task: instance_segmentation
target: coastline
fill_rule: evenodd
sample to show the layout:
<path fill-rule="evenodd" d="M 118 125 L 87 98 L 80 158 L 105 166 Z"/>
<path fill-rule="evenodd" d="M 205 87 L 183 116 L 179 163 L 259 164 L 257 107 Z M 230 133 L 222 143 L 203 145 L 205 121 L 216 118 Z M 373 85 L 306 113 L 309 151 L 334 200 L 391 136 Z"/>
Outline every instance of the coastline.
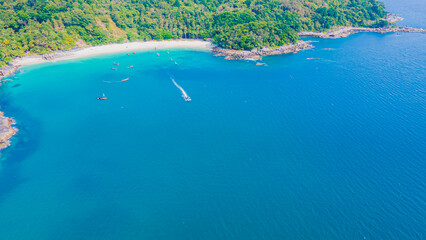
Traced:
<path fill-rule="evenodd" d="M 375 28 L 355 27 L 338 27 L 340 28 L 333 29 L 328 31 L 324 33 L 320 32 L 301 32 L 298 34 L 299 36 L 325 38 L 330 39 L 343 38 L 356 33 L 365 32 L 379 33 L 383 34 L 388 33 L 396 33 L 400 32 L 415 33 L 426 33 L 426 29 L 418 28 L 406 27 L 384 28 Z"/>
<path fill-rule="evenodd" d="M 313 41 L 305 41 L 301 40 L 296 43 L 274 48 L 265 47 L 261 49 L 245 50 L 238 50 L 224 49 L 214 45 L 212 42 L 201 40 L 186 40 L 156 41 L 141 41 L 121 43 L 116 43 L 105 45 L 77 48 L 66 51 L 59 51 L 52 53 L 41 55 L 35 55 L 20 57 L 15 59 L 7 65 L 0 68 L 0 85 L 3 78 L 13 75 L 21 66 L 34 65 L 44 63 L 83 58 L 107 54 L 145 50 L 183 48 L 194 49 L 198 49 L 210 51 L 216 56 L 222 56 L 227 60 L 248 60 L 257 61 L 261 60 L 263 56 L 294 53 L 315 47 L 309 43 Z M 406 27 L 382 28 L 344 27 L 343 27 L 330 30 L 324 33 L 318 32 L 300 32 L 299 36 L 326 38 L 330 39 L 347 37 L 349 35 L 361 32 L 388 33 L 404 32 L 421 33 L 426 33 L 426 29 Z M 18 131 L 11 126 L 16 122 L 12 119 L 4 116 L 4 113 L 0 111 L 0 150 L 10 145 L 9 139 Z M 390 15 L 389 22 L 395 22 L 403 19 L 394 15 Z M 262 62 L 255 65 L 264 65 Z"/>
<path fill-rule="evenodd" d="M 16 58 L 10 63 L 0 69 L 0 79 L 13 75 L 21 66 L 34 65 L 43 63 L 84 58 L 107 54 L 145 50 L 158 49 L 186 48 L 211 50 L 214 46 L 211 42 L 199 40 L 174 40 L 172 41 L 139 41 L 123 43 L 115 43 L 111 44 L 72 49 L 67 51 L 59 51 L 52 53 L 41 55 L 35 55 L 20 57 Z"/>
<path fill-rule="evenodd" d="M 186 40 L 154 41 L 140 41 L 121 43 L 116 43 L 104 45 L 77 48 L 65 51 L 59 51 L 42 55 L 33 55 L 15 58 L 12 62 L 0 68 L 0 80 L 4 78 L 13 75 L 21 66 L 33 65 L 50 62 L 83 58 L 106 54 L 118 53 L 122 52 L 158 49 L 186 48 L 199 49 L 204 49 L 210 51 L 217 56 L 222 56 L 229 60 L 251 60 L 256 61 L 261 60 L 263 56 L 272 55 L 278 55 L 305 50 L 313 48 L 310 41 L 299 40 L 297 44 L 290 44 L 274 48 L 265 47 L 261 49 L 245 50 L 240 50 L 224 49 L 214 45 L 211 41 L 199 40 Z M 381 28 L 349 27 L 342 26 L 325 32 L 299 32 L 298 35 L 302 37 L 313 37 L 329 39 L 343 38 L 356 33 L 364 32 L 383 33 L 381 34 L 390 33 L 404 32 L 417 33 L 426 33 L 426 29 L 407 27 Z M 401 20 L 402 18 L 392 15 L 388 18 L 394 22 Z"/>
<path fill-rule="evenodd" d="M 218 47 L 213 48 L 212 52 L 217 56 L 224 56 L 228 60 L 251 60 L 256 61 L 261 60 L 263 56 L 272 55 L 277 55 L 289 53 L 294 52 L 292 53 L 313 48 L 313 45 L 309 44 L 312 41 L 300 41 L 295 44 L 290 44 L 283 46 L 275 48 L 269 48 L 265 47 L 261 49 L 254 49 L 250 51 L 246 50 L 237 50 L 225 49 Z"/>
<path fill-rule="evenodd" d="M 123 43 L 117 43 L 105 45 L 80 48 L 73 49 L 68 51 L 60 51 L 43 55 L 34 55 L 17 58 L 7 65 L 0 68 L 0 85 L 3 78 L 13 75 L 20 67 L 25 66 L 65 60 L 69 60 L 90 57 L 94 56 L 124 52 L 129 52 L 142 50 L 161 49 L 183 48 L 194 49 L 204 49 L 210 51 L 214 46 L 211 42 L 198 40 L 176 40 L 172 41 L 142 41 Z M 10 144 L 10 138 L 17 133 L 17 129 L 13 127 L 15 121 L 11 118 L 4 116 L 4 113 L 0 111 L 0 150 L 9 146 Z"/>
<path fill-rule="evenodd" d="M 17 131 L 18 130 L 11 126 L 15 124 L 15 121 L 12 119 L 4 116 L 3 112 L 0 112 L 0 150 L 9 146 L 10 145 L 10 141 L 9 140 Z"/>

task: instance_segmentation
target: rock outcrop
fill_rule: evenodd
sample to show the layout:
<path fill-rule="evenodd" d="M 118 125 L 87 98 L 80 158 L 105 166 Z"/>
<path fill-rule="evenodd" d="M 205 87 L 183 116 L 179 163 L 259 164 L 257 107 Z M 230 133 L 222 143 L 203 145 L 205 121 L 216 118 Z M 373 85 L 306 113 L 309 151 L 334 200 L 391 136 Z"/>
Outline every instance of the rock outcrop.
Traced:
<path fill-rule="evenodd" d="M 405 32 L 416 33 L 426 33 L 426 29 L 418 28 L 406 27 L 384 28 L 375 28 L 353 27 L 339 27 L 339 28 L 328 31 L 324 33 L 312 32 L 301 32 L 300 31 L 299 36 L 305 36 L 323 38 L 332 38 L 330 39 L 339 38 L 343 38 L 355 33 L 364 32 L 387 33 Z"/>
<path fill-rule="evenodd" d="M 261 49 L 254 49 L 250 51 L 246 50 L 235 50 L 225 49 L 217 47 L 212 50 L 215 56 L 225 56 L 225 59 L 230 60 L 258 60 L 262 59 L 262 56 L 283 54 L 305 50 L 314 47 L 308 43 L 310 42 L 304 41 L 300 41 L 296 44 L 291 44 L 275 48 L 269 48 L 265 47 Z"/>
<path fill-rule="evenodd" d="M 15 122 L 13 119 L 6 117 L 4 115 L 1 111 L 0 114 L 0 150 L 10 145 L 9 139 L 18 131 L 14 128 L 11 126 L 16 123 Z"/>

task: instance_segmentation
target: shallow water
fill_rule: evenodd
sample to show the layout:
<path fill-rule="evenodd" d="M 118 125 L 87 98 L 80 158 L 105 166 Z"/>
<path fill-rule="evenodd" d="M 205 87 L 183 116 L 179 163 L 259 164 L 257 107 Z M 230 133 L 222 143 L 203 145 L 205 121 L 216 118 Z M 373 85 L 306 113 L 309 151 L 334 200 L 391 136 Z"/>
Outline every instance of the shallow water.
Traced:
<path fill-rule="evenodd" d="M 381 34 L 362 33 L 343 39 L 319 41 L 314 49 L 293 54 L 263 58 L 267 66 L 257 66 L 251 61 L 227 61 L 205 52 L 181 50 L 160 51 L 160 58 L 153 52 L 138 52 L 134 55 L 118 54 L 27 67 L 0 88 L 2 110 L 17 120 L 20 131 L 13 139 L 13 146 L 3 151 L 0 175 L 0 239 L 424 239 L 426 235 L 425 217 L 426 91 L 426 34 Z M 171 79 L 172 76 L 192 99 L 190 103 L 185 102 Z M 120 62 L 119 71 L 110 71 L 113 62 Z M 109 98 L 105 101 L 95 100 L 103 93 Z M 128 77 L 128 82 L 116 82 Z"/>

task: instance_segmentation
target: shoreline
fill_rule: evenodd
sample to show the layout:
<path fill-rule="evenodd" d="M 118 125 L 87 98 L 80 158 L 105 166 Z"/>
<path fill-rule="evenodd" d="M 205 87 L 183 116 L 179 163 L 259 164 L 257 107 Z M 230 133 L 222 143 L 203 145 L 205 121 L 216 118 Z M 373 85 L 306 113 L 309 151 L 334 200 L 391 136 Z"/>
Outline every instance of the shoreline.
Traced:
<path fill-rule="evenodd" d="M 33 55 L 15 58 L 14 60 L 7 65 L 0 68 L 0 80 L 14 74 L 20 67 L 45 63 L 84 58 L 108 54 L 146 50 L 179 48 L 202 49 L 211 50 L 214 46 L 211 42 L 199 40 L 174 40 L 172 41 L 141 41 L 122 43 L 115 43 L 104 45 L 77 48 L 65 51 L 59 51 L 42 55 Z"/>
<path fill-rule="evenodd" d="M 309 49 L 313 48 L 310 41 L 299 40 L 297 44 L 290 44 L 274 48 L 263 47 L 262 49 L 244 50 L 223 49 L 213 44 L 212 42 L 203 40 L 187 40 L 151 41 L 140 41 L 121 43 L 115 43 L 104 45 L 94 46 L 79 48 L 63 51 L 63 50 L 42 55 L 33 55 L 15 58 L 12 62 L 0 68 L 0 80 L 10 76 L 17 72 L 20 67 L 45 63 L 84 58 L 101 55 L 132 51 L 163 49 L 181 48 L 204 49 L 210 51 L 216 56 L 222 56 L 229 60 L 251 60 L 256 61 L 261 60 L 263 56 L 285 54 Z M 299 32 L 298 35 L 302 37 L 314 37 L 328 39 L 344 38 L 350 35 L 362 32 L 383 33 L 381 34 L 390 33 L 406 32 L 415 33 L 426 33 L 426 29 L 407 27 L 381 28 L 349 27 L 342 26 L 335 29 L 330 30 L 326 32 Z M 403 18 L 392 16 L 393 22 L 401 20 Z"/>
<path fill-rule="evenodd" d="M 211 42 L 200 40 L 173 40 L 171 41 L 139 41 L 123 43 L 116 43 L 104 45 L 86 47 L 82 48 L 77 48 L 65 51 L 59 51 L 42 55 L 33 55 L 15 58 L 14 60 L 7 65 L 0 68 L 0 80 L 6 77 L 13 75 L 20 67 L 24 66 L 33 65 L 51 62 L 84 58 L 107 54 L 145 50 L 181 48 L 200 49 L 211 50 L 214 46 Z"/>
<path fill-rule="evenodd" d="M 314 37 L 328 39 L 332 39 L 348 37 L 350 35 L 363 32 L 379 33 L 383 34 L 390 33 L 399 33 L 403 32 L 410 33 L 426 33 L 426 29 L 409 27 L 382 28 L 375 28 L 355 27 L 338 27 L 338 28 L 330 30 L 324 33 L 322 32 L 302 32 L 298 33 L 299 36 L 304 37 Z"/>
<path fill-rule="evenodd" d="M 313 48 L 312 41 L 306 41 L 300 40 L 296 43 L 274 48 L 265 47 L 261 49 L 245 50 L 238 50 L 224 49 L 214 45 L 212 42 L 203 40 L 187 40 L 155 41 L 142 41 L 119 43 L 71 49 L 67 51 L 59 51 L 52 53 L 41 55 L 34 55 L 15 58 L 14 60 L 7 65 L 0 68 L 0 87 L 2 78 L 11 76 L 23 66 L 33 65 L 51 62 L 84 58 L 107 54 L 145 50 L 182 48 L 193 49 L 202 49 L 210 51 L 216 56 L 222 56 L 227 60 L 248 60 L 257 61 L 261 60 L 263 56 L 293 53 Z M 345 27 L 340 27 L 330 30 L 324 33 L 312 32 L 300 32 L 298 36 L 325 38 L 333 39 L 346 37 L 352 34 L 362 32 L 385 33 L 408 32 L 426 34 L 426 29 L 407 27 L 381 28 Z M 9 139 L 17 132 L 17 129 L 11 126 L 16 122 L 11 118 L 5 117 L 3 112 L 0 111 L 0 150 L 10 145 Z M 394 23 L 402 19 L 393 14 L 391 17 Z M 255 65 L 265 65 L 260 62 Z"/>
<path fill-rule="evenodd" d="M 246 50 L 239 50 L 225 49 L 218 47 L 213 48 L 212 53 L 216 55 L 213 56 L 224 56 L 224 59 L 229 60 L 249 60 L 256 61 L 261 60 L 263 56 L 274 55 L 278 55 L 290 53 L 292 52 L 295 53 L 299 51 L 310 49 L 314 47 L 314 46 L 310 44 L 313 41 L 304 41 L 300 40 L 297 44 L 290 44 L 282 46 L 275 48 L 269 48 L 265 47 L 261 49 L 254 49 L 250 51 Z"/>
<path fill-rule="evenodd" d="M 10 138 L 17 133 L 17 129 L 15 129 L 12 125 L 16 124 L 15 123 L 15 122 L 12 118 L 6 117 L 5 117 L 3 112 L 0 112 L 0 150 L 5 148 L 9 146 L 10 144 Z"/>
<path fill-rule="evenodd" d="M 209 41 L 195 40 L 174 40 L 172 41 L 140 41 L 124 43 L 116 43 L 105 45 L 85 47 L 83 48 L 77 48 L 66 51 L 59 51 L 52 53 L 41 55 L 35 55 L 20 57 L 17 58 L 7 65 L 0 68 L 0 87 L 1 85 L 1 80 L 14 74 L 23 66 L 33 65 L 51 62 L 84 58 L 101 55 L 125 52 L 129 52 L 145 50 L 181 48 L 185 49 L 204 49 L 210 51 L 213 49 L 214 45 Z M 17 133 L 18 129 L 14 128 L 15 120 L 11 118 L 4 116 L 4 112 L 0 111 L 0 151 L 10 145 L 10 138 Z"/>

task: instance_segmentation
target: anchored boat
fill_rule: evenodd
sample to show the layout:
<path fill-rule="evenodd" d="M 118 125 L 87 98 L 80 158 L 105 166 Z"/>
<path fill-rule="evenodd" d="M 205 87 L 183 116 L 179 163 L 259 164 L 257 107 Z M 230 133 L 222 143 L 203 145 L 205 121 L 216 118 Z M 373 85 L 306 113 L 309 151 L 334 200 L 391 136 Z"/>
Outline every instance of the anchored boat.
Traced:
<path fill-rule="evenodd" d="M 97 100 L 107 100 L 107 98 L 103 92 L 103 96 L 101 97 L 97 97 Z"/>

